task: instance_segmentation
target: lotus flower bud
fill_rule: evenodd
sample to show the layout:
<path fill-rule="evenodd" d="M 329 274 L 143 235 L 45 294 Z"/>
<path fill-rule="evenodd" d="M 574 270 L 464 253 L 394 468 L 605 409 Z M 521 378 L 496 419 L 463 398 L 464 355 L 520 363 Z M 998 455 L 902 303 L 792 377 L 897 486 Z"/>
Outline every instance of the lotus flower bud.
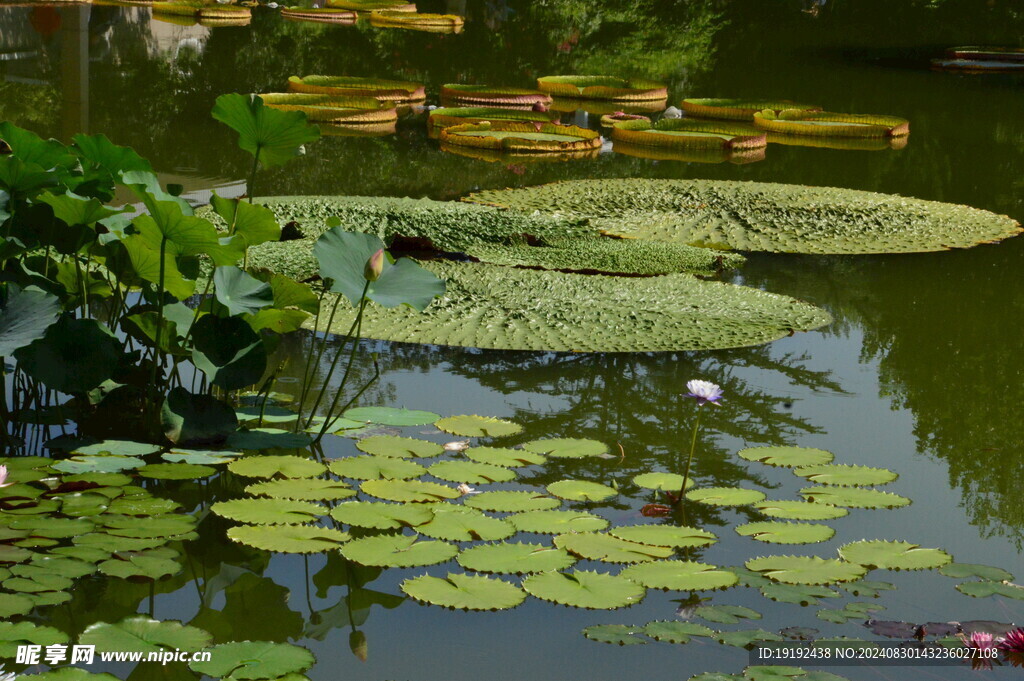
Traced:
<path fill-rule="evenodd" d="M 378 280 L 382 273 L 384 264 L 384 250 L 380 249 L 368 259 L 364 269 L 364 276 L 367 281 L 373 282 Z"/>

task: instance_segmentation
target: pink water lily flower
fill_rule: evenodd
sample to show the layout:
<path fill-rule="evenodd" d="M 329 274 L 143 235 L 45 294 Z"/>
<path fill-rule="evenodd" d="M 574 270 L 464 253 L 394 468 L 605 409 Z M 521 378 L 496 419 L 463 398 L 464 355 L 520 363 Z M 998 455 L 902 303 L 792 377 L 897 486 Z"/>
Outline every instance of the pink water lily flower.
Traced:
<path fill-rule="evenodd" d="M 717 405 L 723 394 L 722 389 L 716 384 L 702 380 L 691 380 L 687 382 L 686 387 L 690 392 L 686 394 L 686 397 L 691 397 L 696 399 L 699 406 L 709 403 Z"/>
<path fill-rule="evenodd" d="M 972 632 L 969 639 L 961 635 L 965 646 L 982 651 L 980 656 L 971 658 L 972 668 L 977 669 L 992 669 L 993 665 L 991 660 L 995 659 L 984 652 L 997 648 L 997 641 L 993 634 L 986 632 L 977 632 Z"/>
<path fill-rule="evenodd" d="M 8 474 L 8 470 L 6 466 L 0 465 L 0 488 L 9 486 L 15 484 L 12 482 L 7 482 Z"/>

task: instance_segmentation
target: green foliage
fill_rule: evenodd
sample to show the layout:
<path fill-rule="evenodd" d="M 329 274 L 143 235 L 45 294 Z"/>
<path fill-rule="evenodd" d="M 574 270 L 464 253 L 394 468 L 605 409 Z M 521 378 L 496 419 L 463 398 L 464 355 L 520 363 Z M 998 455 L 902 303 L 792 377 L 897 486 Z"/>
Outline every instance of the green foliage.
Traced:
<path fill-rule="evenodd" d="M 280 165 L 304 153 L 304 145 L 319 139 L 319 128 L 307 123 L 305 115 L 299 112 L 282 111 L 266 107 L 260 97 L 238 94 L 228 94 L 219 96 L 212 111 L 213 117 L 239 133 L 238 145 L 253 156 L 256 161 L 266 167 Z"/>
<path fill-rule="evenodd" d="M 575 570 L 571 572 L 544 572 L 528 576 L 523 581 L 522 586 L 525 591 L 538 598 L 573 607 L 592 609 L 616 609 L 633 605 L 642 600 L 647 591 L 643 587 L 621 577 L 599 572 Z"/>
<path fill-rule="evenodd" d="M 526 598 L 526 594 L 513 584 L 500 579 L 449 573 L 445 579 L 426 575 L 403 581 L 401 590 L 417 600 L 454 609 L 473 610 L 504 610 L 517 606 Z"/>
<path fill-rule="evenodd" d="M 688 561 L 667 560 L 643 563 L 627 567 L 619 575 L 648 588 L 681 591 L 690 591 L 724 589 L 735 585 L 738 579 L 735 573 L 725 570 L 721 570 L 712 565 Z"/>
<path fill-rule="evenodd" d="M 576 559 L 563 549 L 537 544 L 504 542 L 477 546 L 463 551 L 457 557 L 458 563 L 464 568 L 480 572 L 511 574 L 524 574 L 566 569 L 575 563 Z"/>

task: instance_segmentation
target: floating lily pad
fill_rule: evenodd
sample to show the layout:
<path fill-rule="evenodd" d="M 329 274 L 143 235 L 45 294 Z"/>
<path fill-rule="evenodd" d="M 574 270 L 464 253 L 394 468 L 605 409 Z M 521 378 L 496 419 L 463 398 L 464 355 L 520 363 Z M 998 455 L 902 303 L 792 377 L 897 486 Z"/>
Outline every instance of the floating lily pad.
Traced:
<path fill-rule="evenodd" d="M 356 421 L 397 427 L 426 425 L 436 421 L 440 418 L 438 414 L 427 411 L 420 411 L 401 408 L 383 407 L 357 407 L 348 410 L 343 414 L 346 418 Z"/>
<path fill-rule="evenodd" d="M 953 561 L 948 553 L 939 549 L 922 548 L 918 545 L 903 541 L 863 540 L 843 545 L 839 549 L 839 553 L 845 560 L 872 568 L 899 570 L 916 570 L 937 568 Z"/>
<path fill-rule="evenodd" d="M 341 477 L 362 480 L 373 480 L 378 479 L 399 480 L 417 478 L 424 474 L 427 469 L 415 462 L 402 459 L 382 456 L 357 456 L 333 460 L 329 465 L 330 471 Z"/>
<path fill-rule="evenodd" d="M 684 476 L 676 474 L 661 472 L 654 472 L 637 475 L 633 479 L 634 484 L 642 488 L 646 489 L 671 492 L 677 494 L 683 488 L 684 480 Z M 691 478 L 686 480 L 686 488 L 689 489 L 695 484 L 694 480 Z"/>
<path fill-rule="evenodd" d="M 786 446 L 765 446 L 742 449 L 737 455 L 746 460 L 763 463 L 768 465 L 794 468 L 827 464 L 833 462 L 834 456 L 831 452 L 813 448 Z"/>
<path fill-rule="evenodd" d="M 735 527 L 736 532 L 742 536 L 750 537 L 758 541 L 781 544 L 811 544 L 828 540 L 835 534 L 835 530 L 827 525 L 808 523 L 776 522 L 753 522 Z"/>
<path fill-rule="evenodd" d="M 795 475 L 806 478 L 810 481 L 818 484 L 838 486 L 866 486 L 887 484 L 897 479 L 898 475 L 894 472 L 887 469 L 856 465 L 836 464 L 824 464 L 797 468 L 793 471 Z"/>
<path fill-rule="evenodd" d="M 462 551 L 457 557 L 458 563 L 464 568 L 480 572 L 512 574 L 523 574 L 566 569 L 575 563 L 576 559 L 563 549 L 536 544 L 512 543 L 498 543 L 478 546 Z"/>
<path fill-rule="evenodd" d="M 357 493 L 345 483 L 337 481 L 314 478 L 305 478 L 301 479 L 282 479 L 250 484 L 245 490 L 247 494 L 258 496 L 265 496 L 277 499 L 286 499 L 310 501 L 336 501 L 352 497 Z"/>
<path fill-rule="evenodd" d="M 466 506 L 496 512 L 518 513 L 527 511 L 550 510 L 558 507 L 561 502 L 557 499 L 536 492 L 520 491 L 493 491 L 483 493 L 466 498 L 463 503 Z"/>
<path fill-rule="evenodd" d="M 884 508 L 888 509 L 906 506 L 911 503 L 911 499 L 895 494 L 871 489 L 855 488 L 844 488 L 824 486 L 816 486 L 800 489 L 799 494 L 811 502 L 851 508 L 879 509 Z"/>
<path fill-rule="evenodd" d="M 147 517 L 120 516 L 106 514 L 99 519 L 106 528 L 106 532 L 112 535 L 133 538 L 168 538 L 190 533 L 194 530 L 197 521 L 194 516 L 183 514 L 166 514 Z"/>
<path fill-rule="evenodd" d="M 189 668 L 195 672 L 215 678 L 232 678 L 240 681 L 254 679 L 273 679 L 304 671 L 312 667 L 315 662 L 314 655 L 305 648 L 285 643 L 276 643 L 261 641 L 245 641 L 220 644 L 209 649 L 210 659 L 206 661 L 194 661 L 189 663 Z"/>
<path fill-rule="evenodd" d="M 554 438 L 531 441 L 523 444 L 523 448 L 529 451 L 547 455 L 554 458 L 583 458 L 593 456 L 599 456 L 607 453 L 608 449 L 605 444 L 595 440 L 566 438 Z"/>
<path fill-rule="evenodd" d="M 464 451 L 466 457 L 476 462 L 512 468 L 545 463 L 547 459 L 542 455 L 523 449 L 517 449 L 486 447 L 470 447 Z"/>
<path fill-rule="evenodd" d="M 753 609 L 742 606 L 728 605 L 711 605 L 698 607 L 693 611 L 693 615 L 711 622 L 733 624 L 737 623 L 744 619 L 758 620 L 762 619 L 762 615 Z"/>
<path fill-rule="evenodd" d="M 166 543 L 166 538 L 139 538 L 118 536 L 100 533 L 90 533 L 72 538 L 72 542 L 79 548 L 104 551 L 108 554 L 124 551 L 140 551 L 161 546 Z"/>
<path fill-rule="evenodd" d="M 432 509 L 433 517 L 427 522 L 416 527 L 416 531 L 429 537 L 451 541 L 489 541 L 505 539 L 515 534 L 516 530 L 508 521 L 488 516 L 476 509 L 459 506 L 438 504 Z"/>
<path fill-rule="evenodd" d="M 217 502 L 211 506 L 211 510 L 218 515 L 240 522 L 261 525 L 300 524 L 314 522 L 327 513 L 327 508 L 321 505 L 305 501 L 282 499 L 248 498 Z"/>
<path fill-rule="evenodd" d="M 113 499 L 109 502 L 108 513 L 135 516 L 153 516 L 176 512 L 182 508 L 173 500 L 147 496 L 131 495 Z"/>
<path fill-rule="evenodd" d="M 16 622 L 4 621 L 0 623 L 0 658 L 15 659 L 18 646 L 31 644 L 43 646 L 68 643 L 69 639 L 67 634 L 53 627 L 37 625 L 27 621 Z"/>
<path fill-rule="evenodd" d="M 111 500 L 103 494 L 93 493 L 72 493 L 61 495 L 61 513 L 68 516 L 77 517 L 88 517 L 97 515 L 104 512 L 109 508 Z"/>
<path fill-rule="evenodd" d="M 562 480 L 548 485 L 547 490 L 551 495 L 559 498 L 574 501 L 600 502 L 618 496 L 618 490 L 602 484 L 587 481 L 573 480 Z"/>
<path fill-rule="evenodd" d="M 111 455 L 135 457 L 141 457 L 158 452 L 163 448 L 159 445 L 131 441 L 111 440 L 106 440 L 99 443 L 78 447 L 73 450 L 73 454 L 87 456 L 100 456 Z"/>
<path fill-rule="evenodd" d="M 15 616 L 28 614 L 34 607 L 34 602 L 29 598 L 20 594 L 10 593 L 0 593 L 0 618 L 7 619 Z"/>
<path fill-rule="evenodd" d="M 704 504 L 720 506 L 737 506 L 753 504 L 764 500 L 765 496 L 761 491 L 736 487 L 712 487 L 691 490 L 686 494 L 686 498 Z"/>
<path fill-rule="evenodd" d="M 445 579 L 427 575 L 405 580 L 401 585 L 401 590 L 416 600 L 453 609 L 474 610 L 503 610 L 515 607 L 525 599 L 526 595 L 519 587 L 500 579 L 462 574 L 449 573 Z"/>
<path fill-rule="evenodd" d="M 283 553 L 319 553 L 339 548 L 345 542 L 349 540 L 349 535 L 334 529 L 307 525 L 261 525 L 257 526 L 240 526 L 229 528 L 227 534 L 230 539 L 262 550 Z"/>
<path fill-rule="evenodd" d="M 621 577 L 596 572 L 576 570 L 570 573 L 556 572 L 546 572 L 528 576 L 523 581 L 523 588 L 535 597 L 573 607 L 593 609 L 615 609 L 630 606 L 642 600 L 646 592 L 643 587 Z"/>
<path fill-rule="evenodd" d="M 814 556 L 768 556 L 748 560 L 745 564 L 748 569 L 759 572 L 776 581 L 789 584 L 812 585 L 825 585 L 834 583 L 854 581 L 864 576 L 868 570 L 861 565 L 834 559 L 826 559 Z"/>
<path fill-rule="evenodd" d="M 100 472 L 114 473 L 137 468 L 145 465 L 145 461 L 139 458 L 127 456 L 105 455 L 76 455 L 52 464 L 54 469 L 61 472 L 75 474 L 79 473 Z"/>
<path fill-rule="evenodd" d="M 400 504 L 390 504 L 375 502 L 352 501 L 339 504 L 331 510 L 330 514 L 336 521 L 355 526 L 376 529 L 398 529 L 404 527 L 417 527 L 433 519 L 433 511 L 431 507 L 422 505 Z"/>
<path fill-rule="evenodd" d="M 649 588 L 669 590 L 688 591 L 723 589 L 735 585 L 739 579 L 735 573 L 719 569 L 715 566 L 696 562 L 686 561 L 671 560 L 644 563 L 627 567 L 619 575 Z"/>
<path fill-rule="evenodd" d="M 956 586 L 957 590 L 969 596 L 976 597 L 980 597 L 1001 596 L 1017 600 L 1024 600 L 1024 586 L 1019 585 L 1006 582 L 986 581 L 972 581 L 961 583 Z"/>
<path fill-rule="evenodd" d="M 422 458 L 439 456 L 445 452 L 442 446 L 428 441 L 410 438 L 386 435 L 365 437 L 356 443 L 357 448 L 371 455 L 401 458 Z"/>
<path fill-rule="evenodd" d="M 186 626 L 176 621 L 160 621 L 141 615 L 128 617 L 116 623 L 98 622 L 90 625 L 81 633 L 78 643 L 82 645 L 91 645 L 101 652 L 117 652 L 124 651 L 148 653 L 157 653 L 166 650 L 182 650 L 191 651 L 202 650 L 210 645 L 212 638 L 210 634 L 196 627 Z"/>
<path fill-rule="evenodd" d="M 509 482 L 517 477 L 515 472 L 507 468 L 491 464 L 460 461 L 441 461 L 430 466 L 427 470 L 433 476 L 446 481 L 474 484 L 486 484 L 496 482 Z"/>
<path fill-rule="evenodd" d="M 779 112 L 783 110 L 795 110 L 820 111 L 821 107 L 817 105 L 793 102 L 789 100 L 710 98 L 688 98 L 681 101 L 681 108 L 691 116 L 702 118 L 744 120 L 750 121 L 755 113 L 767 110 Z"/>
<path fill-rule="evenodd" d="M 414 82 L 346 76 L 309 75 L 303 77 L 293 76 L 289 78 L 288 85 L 290 91 L 302 93 L 325 94 L 336 96 L 364 96 L 394 103 L 405 103 L 425 100 L 425 90 L 423 84 Z M 340 1 L 336 0 L 329 6 L 337 8 L 351 10 L 367 10 L 382 9 L 383 4 L 373 7 L 366 7 L 365 3 Z"/>
<path fill-rule="evenodd" d="M 140 467 L 137 472 L 141 477 L 164 480 L 189 480 L 205 478 L 215 474 L 217 470 L 209 466 L 189 463 L 159 463 L 150 464 Z"/>
<path fill-rule="evenodd" d="M 313 460 L 291 455 L 254 455 L 232 461 L 228 466 L 228 470 L 237 475 L 258 478 L 272 478 L 276 476 L 281 476 L 287 478 L 312 478 L 323 474 L 327 470 L 323 465 Z"/>
<path fill-rule="evenodd" d="M 773 501 L 769 500 L 752 505 L 757 510 L 765 515 L 776 518 L 792 520 L 826 520 L 839 518 L 848 515 L 849 511 L 844 508 L 820 503 L 815 503 L 804 501 Z"/>
<path fill-rule="evenodd" d="M 537 103 L 547 104 L 551 102 L 551 96 L 536 90 L 512 87 L 463 84 L 444 84 L 441 90 L 442 100 L 453 100 L 474 105 L 517 107 L 528 108 Z"/>
<path fill-rule="evenodd" d="M 674 554 L 674 550 L 668 547 L 660 547 L 623 540 L 608 534 L 588 532 L 584 533 L 563 534 L 555 537 L 554 541 L 555 545 L 583 558 L 614 563 L 630 563 L 650 561 L 668 557 Z"/>
<path fill-rule="evenodd" d="M 168 578 L 182 571 L 182 567 L 180 563 L 161 554 L 148 551 L 126 552 L 119 553 L 113 558 L 100 563 L 97 567 L 99 571 L 107 576 L 128 579 L 155 581 Z"/>
<path fill-rule="evenodd" d="M 949 563 L 939 568 L 939 573 L 948 577 L 963 579 L 972 577 L 976 577 L 985 581 L 1011 581 L 1015 578 L 1012 574 L 1001 568 L 977 564 L 959 563 Z"/>
<path fill-rule="evenodd" d="M 647 524 L 631 526 L 617 526 L 609 530 L 609 534 L 624 540 L 657 546 L 674 547 L 678 548 L 708 546 L 718 540 L 716 535 L 705 530 L 684 526 Z"/>
<path fill-rule="evenodd" d="M 90 532 L 95 526 L 93 522 L 82 518 L 69 518 L 26 516 L 12 519 L 7 526 L 15 530 L 26 530 L 36 537 L 53 538 L 67 538 Z"/>
<path fill-rule="evenodd" d="M 544 534 L 555 534 L 571 532 L 582 532 L 599 531 L 608 527 L 609 522 L 602 517 L 583 511 L 551 510 L 535 510 L 511 515 L 507 518 L 519 531 Z"/>
<path fill-rule="evenodd" d="M 263 407 L 254 405 L 236 408 L 235 412 L 240 422 L 258 421 L 262 420 L 263 423 L 291 423 L 295 421 L 299 418 L 299 414 L 286 408 L 274 406 L 269 406 Z"/>
<path fill-rule="evenodd" d="M 617 624 L 587 626 L 582 632 L 585 637 L 591 640 L 614 645 L 630 645 L 645 644 L 649 641 L 642 637 L 646 633 L 643 627 Z"/>
<path fill-rule="evenodd" d="M 490 417 L 471 415 L 463 415 L 443 418 L 436 421 L 435 425 L 440 429 L 451 434 L 467 437 L 502 437 L 516 434 L 522 431 L 522 426 L 512 422 Z"/>
<path fill-rule="evenodd" d="M 600 149 L 603 142 L 599 132 L 583 127 L 542 122 L 523 122 L 508 120 L 495 120 L 449 126 L 441 129 L 439 135 L 444 149 L 450 146 L 467 147 L 509 153 L 554 153 L 575 152 Z"/>
<path fill-rule="evenodd" d="M 243 455 L 242 451 L 225 450 L 221 451 L 199 450 L 174 449 L 161 455 L 167 462 L 178 463 L 185 463 L 201 465 L 216 465 L 225 464 L 236 458 Z"/>
<path fill-rule="evenodd" d="M 360 432 L 369 425 L 364 421 L 356 421 L 341 417 L 333 418 L 325 431 L 327 433 L 348 435 L 354 432 Z M 318 434 L 322 430 L 327 418 L 322 416 L 317 416 L 310 419 L 309 426 L 304 429 L 304 432 Z"/>
<path fill-rule="evenodd" d="M 716 633 L 706 626 L 690 622 L 674 621 L 651 621 L 644 626 L 644 633 L 648 636 L 657 640 L 670 643 L 685 644 L 694 636 L 713 637 Z"/>
<path fill-rule="evenodd" d="M 362 565 L 381 567 L 412 567 L 432 565 L 445 562 L 456 556 L 458 552 L 458 546 L 442 541 L 420 540 L 416 537 L 397 535 L 379 535 L 352 540 L 342 548 L 341 552 L 346 558 Z"/>
<path fill-rule="evenodd" d="M 312 438 L 302 433 L 293 433 L 282 429 L 266 428 L 255 428 L 247 430 L 240 430 L 229 435 L 227 439 L 227 446 L 234 449 L 248 450 L 289 449 L 303 448 L 309 446 L 312 442 Z"/>
<path fill-rule="evenodd" d="M 816 617 L 823 620 L 839 624 L 844 624 L 852 620 L 862 620 L 870 612 L 884 609 L 884 606 L 861 603 L 849 603 L 840 609 L 823 609 L 816 612 Z"/>
<path fill-rule="evenodd" d="M 433 502 L 454 499 L 462 496 L 459 491 L 450 487 L 430 482 L 414 480 L 367 480 L 361 484 L 360 488 L 368 494 L 387 501 L 402 502 Z"/>
<path fill-rule="evenodd" d="M 895 590 L 896 587 L 891 583 L 871 580 L 859 580 L 855 582 L 840 584 L 839 587 L 855 596 L 877 598 L 879 595 L 879 591 L 888 591 Z"/>
<path fill-rule="evenodd" d="M 745 630 L 722 632 L 718 632 L 717 639 L 721 644 L 737 647 L 745 648 L 759 641 L 781 641 L 785 639 L 777 634 L 760 629 Z"/>
<path fill-rule="evenodd" d="M 821 598 L 830 598 L 839 597 L 839 593 L 826 587 L 818 586 L 781 584 L 775 583 L 762 586 L 760 590 L 762 595 L 774 601 L 798 604 L 802 606 L 817 604 Z"/>

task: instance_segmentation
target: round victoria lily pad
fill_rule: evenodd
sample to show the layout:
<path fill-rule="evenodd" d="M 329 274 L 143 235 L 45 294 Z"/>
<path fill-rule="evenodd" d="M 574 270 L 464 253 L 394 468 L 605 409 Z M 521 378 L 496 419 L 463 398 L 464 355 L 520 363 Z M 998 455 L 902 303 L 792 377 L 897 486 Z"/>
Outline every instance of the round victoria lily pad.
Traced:
<path fill-rule="evenodd" d="M 715 566 L 696 562 L 671 560 L 645 563 L 626 567 L 619 575 L 649 588 L 669 590 L 688 591 L 723 589 L 735 585 L 738 581 L 737 575 L 729 571 L 719 569 Z"/>
<path fill-rule="evenodd" d="M 545 463 L 547 459 L 543 455 L 523 449 L 517 449 L 486 447 L 472 447 L 465 450 L 465 455 L 470 459 L 477 462 L 512 468 Z"/>
<path fill-rule="evenodd" d="M 719 623 L 734 624 L 739 622 L 743 619 L 759 620 L 762 619 L 762 615 L 753 609 L 742 606 L 730 605 L 716 605 L 712 606 L 702 606 L 697 608 L 693 611 L 693 615 L 707 621 Z"/>
<path fill-rule="evenodd" d="M 427 470 L 433 476 L 446 481 L 474 484 L 486 484 L 496 482 L 509 482 L 517 477 L 515 472 L 507 468 L 491 464 L 460 461 L 441 461 L 430 466 Z"/>
<path fill-rule="evenodd" d="M 631 563 L 651 561 L 661 558 L 666 558 L 674 554 L 673 548 L 659 547 L 628 541 L 607 534 L 587 533 L 562 534 L 554 538 L 555 545 L 583 558 L 614 563 Z"/>
<path fill-rule="evenodd" d="M 806 478 L 810 481 L 818 484 L 838 486 L 865 486 L 886 484 L 897 479 L 898 474 L 887 469 L 856 465 L 836 464 L 824 464 L 797 468 L 793 471 L 795 475 Z"/>
<path fill-rule="evenodd" d="M 956 587 L 958 591 L 972 597 L 980 597 L 1001 596 L 1017 600 L 1024 600 L 1024 586 L 1019 585 L 1006 582 L 988 581 L 972 581 L 959 584 Z"/>
<path fill-rule="evenodd" d="M 646 633 L 644 627 L 616 624 L 587 626 L 582 632 L 586 638 L 599 642 L 616 645 L 630 645 L 645 644 L 649 641 L 641 637 Z"/>
<path fill-rule="evenodd" d="M 648 525 L 617 526 L 609 530 L 609 534 L 624 540 L 657 546 L 672 547 L 680 548 L 705 546 L 715 543 L 717 537 L 712 533 L 701 529 L 684 526 L 646 524 Z"/>
<path fill-rule="evenodd" d="M 357 407 L 347 410 L 344 414 L 345 418 L 357 421 L 382 425 L 399 427 L 428 425 L 436 421 L 440 415 L 427 411 L 420 411 L 401 408 L 381 407 Z"/>
<path fill-rule="evenodd" d="M 457 557 L 457 561 L 463 568 L 480 572 L 512 574 L 525 574 L 566 569 L 575 563 L 576 559 L 563 549 L 536 544 L 510 543 L 486 544 L 462 551 Z"/>
<path fill-rule="evenodd" d="M 263 525 L 302 524 L 316 521 L 329 510 L 321 505 L 305 501 L 282 499 L 248 498 L 217 502 L 212 505 L 211 510 L 218 515 L 240 522 L 252 524 Z"/>
<path fill-rule="evenodd" d="M 826 587 L 820 586 L 794 585 L 774 583 L 760 587 L 761 594 L 765 597 L 778 602 L 792 603 L 806 606 L 818 603 L 818 599 L 839 597 L 839 593 Z"/>
<path fill-rule="evenodd" d="M 210 466 L 188 463 L 158 463 L 141 466 L 137 471 L 140 476 L 147 478 L 167 480 L 189 480 L 205 478 L 214 474 L 218 471 Z"/>
<path fill-rule="evenodd" d="M 469 507 L 496 512 L 516 513 L 529 511 L 548 510 L 556 508 L 562 503 L 557 499 L 536 492 L 522 491 L 491 491 L 468 497 L 464 500 L 463 504 Z"/>
<path fill-rule="evenodd" d="M 287 478 L 310 478 L 318 476 L 324 473 L 326 469 L 323 465 L 313 460 L 297 456 L 285 455 L 251 455 L 231 462 L 227 467 L 232 473 L 246 477 L 265 478 L 272 478 L 276 476 Z"/>
<path fill-rule="evenodd" d="M 462 574 L 449 573 L 445 579 L 427 575 L 405 580 L 400 588 L 411 597 L 419 601 L 454 609 L 475 610 L 503 610 L 515 607 L 525 599 L 526 595 L 519 587 L 500 579 Z"/>
<path fill-rule="evenodd" d="M 854 488 L 845 488 L 825 486 L 816 486 L 800 489 L 799 494 L 811 502 L 850 508 L 877 509 L 889 509 L 907 506 L 911 503 L 911 499 L 895 494 L 872 489 Z"/>
<path fill-rule="evenodd" d="M 413 536 L 393 535 L 379 535 L 352 540 L 341 549 L 341 553 L 348 559 L 361 565 L 381 567 L 411 567 L 432 565 L 445 562 L 456 556 L 459 548 L 453 544 L 441 541 L 422 541 Z"/>
<path fill-rule="evenodd" d="M 737 506 L 753 504 L 764 500 L 765 496 L 761 491 L 736 487 L 715 487 L 690 490 L 685 496 L 690 500 L 705 504 L 721 506 Z"/>
<path fill-rule="evenodd" d="M 285 643 L 276 643 L 261 641 L 245 641 L 220 644 L 209 649 L 210 659 L 206 661 L 194 661 L 189 663 L 189 667 L 192 671 L 215 678 L 230 678 L 240 681 L 260 679 L 276 679 L 304 671 L 315 664 L 314 655 L 305 648 Z"/>
<path fill-rule="evenodd" d="M 166 453 L 162 454 L 162 458 L 168 462 L 177 463 L 186 463 L 202 465 L 217 465 L 227 463 L 240 456 L 242 456 L 243 452 L 231 450 L 217 451 L 177 449 L 173 449 Z"/>
<path fill-rule="evenodd" d="M 661 641 L 680 644 L 688 643 L 691 637 L 697 636 L 706 637 L 712 637 L 716 634 L 712 629 L 696 623 L 677 621 L 651 621 L 644 626 L 644 633 L 651 638 Z"/>
<path fill-rule="evenodd" d="M 586 439 L 560 438 L 533 440 L 522 445 L 523 449 L 540 454 L 545 454 L 554 458 L 583 458 L 593 456 L 599 456 L 608 452 L 607 446 L 598 441 Z"/>
<path fill-rule="evenodd" d="M 436 421 L 435 425 L 441 430 L 456 435 L 467 437 L 502 437 L 516 434 L 522 431 L 522 426 L 512 422 L 490 417 L 486 417 L 474 415 L 464 415 L 443 418 Z"/>
<path fill-rule="evenodd" d="M 112 455 L 136 457 L 141 457 L 158 452 L 163 448 L 159 445 L 130 441 L 106 440 L 98 443 L 75 448 L 72 454 L 85 455 Z"/>
<path fill-rule="evenodd" d="M 843 545 L 839 549 L 839 554 L 847 561 L 872 568 L 899 570 L 911 570 L 934 569 L 952 562 L 952 557 L 947 553 L 939 549 L 922 548 L 918 545 L 903 541 L 863 540 Z"/>
<path fill-rule="evenodd" d="M 399 529 L 403 527 L 416 527 L 430 521 L 433 517 L 432 507 L 423 505 L 393 504 L 375 502 L 353 501 L 340 504 L 331 510 L 330 515 L 337 521 L 354 526 L 375 529 Z"/>
<path fill-rule="evenodd" d="M 835 534 L 835 530 L 827 525 L 789 522 L 753 522 L 735 527 L 736 532 L 742 536 L 750 537 L 758 541 L 781 544 L 811 544 L 828 540 Z"/>
<path fill-rule="evenodd" d="M 575 570 L 571 572 L 545 572 L 532 575 L 525 578 L 522 585 L 527 592 L 538 598 L 573 607 L 593 609 L 614 609 L 631 606 L 642 600 L 646 592 L 642 586 L 618 576 L 596 572 Z"/>
<path fill-rule="evenodd" d="M 939 568 L 939 573 L 945 576 L 954 578 L 963 579 L 972 577 L 976 577 L 982 580 L 999 582 L 1006 581 L 1011 581 L 1015 578 L 1012 574 L 1001 568 L 977 564 L 959 563 L 954 562 L 945 565 Z"/>
<path fill-rule="evenodd" d="M 257 526 L 240 526 L 229 528 L 227 532 L 228 537 L 237 542 L 262 550 L 283 553 L 319 553 L 338 548 L 344 542 L 349 540 L 349 535 L 334 529 L 307 525 L 259 525 Z"/>
<path fill-rule="evenodd" d="M 282 479 L 256 483 L 252 484 L 245 488 L 246 493 L 256 496 L 265 496 L 277 499 L 289 499 L 311 501 L 335 501 L 345 499 L 353 496 L 357 493 L 345 483 L 337 481 L 314 478 L 304 478 L 300 479 Z"/>
<path fill-rule="evenodd" d="M 383 500 L 403 503 L 408 502 L 434 502 L 455 499 L 462 495 L 459 491 L 450 487 L 430 482 L 415 480 L 367 480 L 360 485 L 360 489 L 366 493 Z"/>
<path fill-rule="evenodd" d="M 748 569 L 759 572 L 776 581 L 789 584 L 814 585 L 825 585 L 834 583 L 854 581 L 864 576 L 867 570 L 864 566 L 835 559 L 826 559 L 815 556 L 768 556 L 748 560 L 745 564 Z"/>
<path fill-rule="evenodd" d="M 789 446 L 764 446 L 743 449 L 738 452 L 739 456 L 745 460 L 763 463 L 768 465 L 792 468 L 827 464 L 833 461 L 835 455 L 825 450 L 812 448 Z"/>
<path fill-rule="evenodd" d="M 426 468 L 415 462 L 402 459 L 383 456 L 357 456 L 333 460 L 329 465 L 330 471 L 341 477 L 362 480 L 373 480 L 377 479 L 398 480 L 417 478 L 426 473 Z"/>
<path fill-rule="evenodd" d="M 608 527 L 609 522 L 602 517 L 583 511 L 553 510 L 535 510 L 511 515 L 507 518 L 519 531 L 543 534 L 553 534 L 573 532 L 584 532 L 599 531 Z"/>
<path fill-rule="evenodd" d="M 293 433 L 286 430 L 270 428 L 254 428 L 247 430 L 240 430 L 229 435 L 227 444 L 230 448 L 247 450 L 284 449 L 304 448 L 312 444 L 312 438 L 302 433 Z"/>
<path fill-rule="evenodd" d="M 411 458 L 434 457 L 443 454 L 444 450 L 442 446 L 432 442 L 411 438 L 387 435 L 365 437 L 356 443 L 357 448 L 369 454 L 378 456 L 404 458 Z"/>
<path fill-rule="evenodd" d="M 653 472 L 638 475 L 633 478 L 633 482 L 638 486 L 645 489 L 678 493 L 683 486 L 685 478 L 681 475 L 663 472 Z M 686 487 L 691 488 L 695 483 L 693 479 L 686 479 Z"/>
<path fill-rule="evenodd" d="M 432 509 L 433 515 L 431 520 L 416 527 L 416 531 L 429 537 L 452 541 L 488 541 L 505 539 L 516 533 L 515 528 L 505 520 L 490 517 L 476 509 L 459 506 L 438 504 Z"/>
<path fill-rule="evenodd" d="M 804 501 L 773 501 L 770 500 L 754 504 L 754 508 L 765 515 L 776 518 L 794 520 L 826 520 L 839 518 L 848 515 L 849 511 L 844 508 L 820 503 L 815 503 Z"/>
<path fill-rule="evenodd" d="M 124 651 L 150 653 L 171 649 L 194 651 L 204 649 L 210 645 L 212 638 L 210 634 L 196 627 L 186 626 L 176 621 L 160 621 L 144 616 L 130 616 L 115 624 L 104 622 L 97 622 L 86 628 L 79 637 L 79 644 L 95 646 L 97 651 L 106 652 Z"/>
<path fill-rule="evenodd" d="M 602 484 L 587 481 L 573 480 L 562 480 L 548 485 L 547 490 L 551 495 L 563 499 L 577 501 L 597 502 L 606 500 L 618 495 L 618 490 Z"/>

